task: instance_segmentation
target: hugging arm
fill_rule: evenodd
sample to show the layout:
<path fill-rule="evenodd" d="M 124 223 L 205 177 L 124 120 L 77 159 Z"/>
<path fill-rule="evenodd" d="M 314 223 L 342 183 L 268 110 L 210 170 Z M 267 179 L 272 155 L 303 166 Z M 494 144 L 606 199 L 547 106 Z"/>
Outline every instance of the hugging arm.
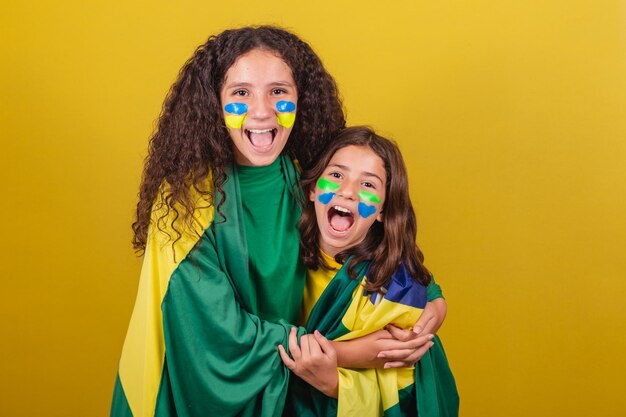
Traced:
<path fill-rule="evenodd" d="M 415 365 L 433 344 L 431 340 L 443 323 L 447 312 L 447 304 L 443 298 L 440 286 L 433 279 L 427 288 L 428 301 L 420 317 L 414 326 L 413 330 L 405 330 L 389 325 L 385 329 L 357 339 L 341 342 L 332 342 L 337 354 L 339 366 L 349 368 L 404 367 Z"/>
<path fill-rule="evenodd" d="M 262 320 L 244 310 L 239 304 L 233 284 L 228 276 L 220 268 L 215 248 L 207 232 L 192 254 L 192 261 L 182 263 L 172 276 L 167 293 L 162 304 L 165 342 L 166 373 L 169 382 L 165 388 L 170 391 L 167 395 L 177 407 L 185 410 L 184 415 L 251 415 L 256 413 L 271 416 L 281 416 L 288 383 L 288 371 L 281 364 L 275 350 L 278 344 L 287 345 L 289 329 L 293 326 L 286 323 L 278 324 Z"/>

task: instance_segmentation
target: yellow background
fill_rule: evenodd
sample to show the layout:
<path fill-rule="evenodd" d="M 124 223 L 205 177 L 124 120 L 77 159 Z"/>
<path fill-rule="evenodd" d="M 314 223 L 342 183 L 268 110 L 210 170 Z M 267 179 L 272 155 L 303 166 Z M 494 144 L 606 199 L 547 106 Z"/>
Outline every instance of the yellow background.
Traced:
<path fill-rule="evenodd" d="M 441 333 L 459 386 L 462 416 L 626 416 L 626 255 L 626 2 L 591 0 L 305 2 L 107 1 L 68 1 L 4 2 L 0 5 L 1 118 L 2 217 L 0 316 L 0 416 L 94 416 L 107 414 L 119 355 L 134 299 L 140 261 L 132 254 L 130 228 L 147 141 L 164 97 L 182 64 L 208 35 L 233 26 L 270 22 L 288 27 L 312 44 L 340 85 L 350 124 L 369 124 L 399 141 L 410 169 L 411 190 L 421 224 L 419 241 L 449 301 L 449 315 Z"/>

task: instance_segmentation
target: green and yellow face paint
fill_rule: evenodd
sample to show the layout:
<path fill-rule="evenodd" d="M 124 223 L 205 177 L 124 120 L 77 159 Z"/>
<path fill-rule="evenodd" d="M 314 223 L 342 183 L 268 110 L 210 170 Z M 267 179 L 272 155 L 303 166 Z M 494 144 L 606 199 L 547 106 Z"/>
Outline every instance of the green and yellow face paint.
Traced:
<path fill-rule="evenodd" d="M 278 112 L 277 117 L 278 124 L 286 128 L 290 128 L 294 125 L 296 116 L 296 105 L 294 102 L 281 100 L 276 103 L 276 108 Z"/>
<path fill-rule="evenodd" d="M 230 103 L 226 105 L 225 104 L 224 109 L 227 114 L 225 117 L 225 122 L 228 127 L 235 129 L 241 129 L 248 111 L 248 106 L 243 103 Z"/>

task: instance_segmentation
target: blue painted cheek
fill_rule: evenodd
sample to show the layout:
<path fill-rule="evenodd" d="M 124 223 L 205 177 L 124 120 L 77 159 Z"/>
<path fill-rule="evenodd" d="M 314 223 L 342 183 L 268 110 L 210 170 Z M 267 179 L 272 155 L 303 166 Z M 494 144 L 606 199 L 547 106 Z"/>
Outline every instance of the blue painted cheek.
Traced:
<path fill-rule="evenodd" d="M 359 202 L 358 206 L 358 210 L 361 217 L 366 218 L 375 213 L 376 213 L 376 208 L 377 207 L 368 205 L 362 202 Z"/>
<path fill-rule="evenodd" d="M 288 101 L 281 101 L 283 100 L 276 102 L 276 107 L 279 112 L 294 112 L 296 108 L 296 106 L 294 102 Z"/>
<path fill-rule="evenodd" d="M 230 103 L 225 106 L 224 105 L 224 109 L 227 113 L 239 115 L 245 114 L 248 110 L 248 106 L 244 103 Z"/>
<path fill-rule="evenodd" d="M 327 204 L 331 201 L 335 194 L 334 192 L 328 192 L 330 193 L 325 193 L 320 195 L 318 198 L 319 201 L 323 204 Z"/>

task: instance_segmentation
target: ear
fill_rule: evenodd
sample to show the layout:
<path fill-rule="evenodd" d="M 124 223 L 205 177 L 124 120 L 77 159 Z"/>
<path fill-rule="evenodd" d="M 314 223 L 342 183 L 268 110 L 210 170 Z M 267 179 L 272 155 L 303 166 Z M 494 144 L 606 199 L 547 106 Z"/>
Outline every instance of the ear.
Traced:
<path fill-rule="evenodd" d="M 384 215 L 382 209 L 378 214 L 376 218 L 376 220 L 382 223 L 384 219 Z"/>
<path fill-rule="evenodd" d="M 311 202 L 315 202 L 315 188 L 316 187 L 312 186 L 309 191 L 309 199 Z"/>

